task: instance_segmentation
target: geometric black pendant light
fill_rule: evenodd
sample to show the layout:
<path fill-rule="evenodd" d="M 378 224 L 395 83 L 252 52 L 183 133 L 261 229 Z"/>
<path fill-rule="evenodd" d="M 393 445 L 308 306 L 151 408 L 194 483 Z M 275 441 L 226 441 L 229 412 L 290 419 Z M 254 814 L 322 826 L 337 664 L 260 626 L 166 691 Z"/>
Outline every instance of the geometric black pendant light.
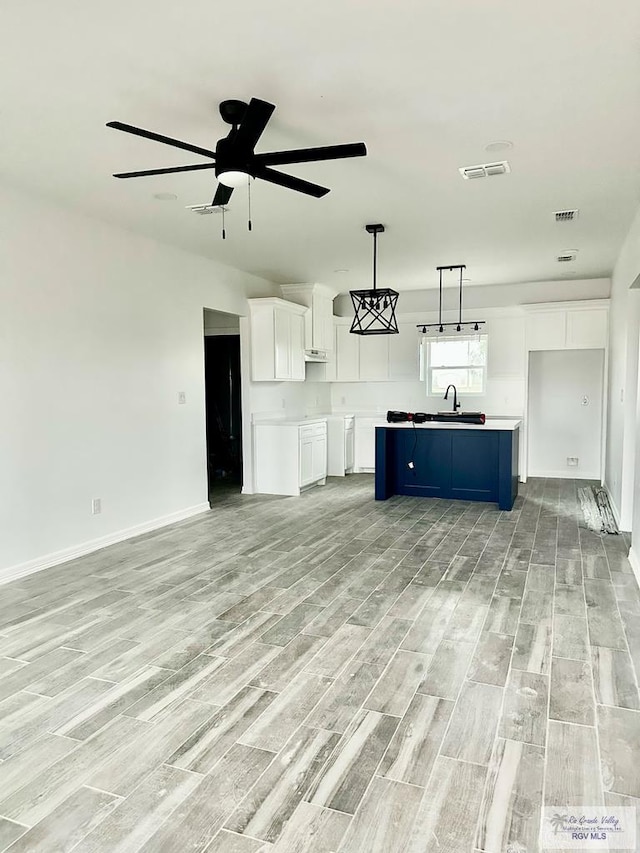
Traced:
<path fill-rule="evenodd" d="M 383 224 L 370 224 L 365 226 L 367 232 L 372 234 L 374 242 L 373 261 L 373 289 L 349 291 L 355 314 L 350 330 L 351 333 L 362 335 L 399 334 L 395 311 L 399 293 L 389 288 L 376 289 L 377 258 L 377 235 L 385 230 Z"/>

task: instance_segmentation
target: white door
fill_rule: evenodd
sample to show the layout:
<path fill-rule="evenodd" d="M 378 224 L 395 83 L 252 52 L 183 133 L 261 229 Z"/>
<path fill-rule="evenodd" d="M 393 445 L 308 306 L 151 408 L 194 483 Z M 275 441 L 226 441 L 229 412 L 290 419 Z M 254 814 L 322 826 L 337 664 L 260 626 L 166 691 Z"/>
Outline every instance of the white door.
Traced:
<path fill-rule="evenodd" d="M 544 477 L 590 479 L 601 480 L 601 450 L 604 365 L 604 350 L 580 350 L 538 351 L 530 353 L 529 366 L 528 419 L 528 477 Z"/>
<path fill-rule="evenodd" d="M 274 314 L 275 379 L 286 380 L 291 378 L 291 326 L 290 328 L 291 315 L 286 311 L 275 307 Z"/>
<path fill-rule="evenodd" d="M 289 329 L 290 333 L 289 352 L 290 376 L 292 380 L 304 381 L 305 377 L 305 368 L 304 357 L 305 339 L 304 316 L 295 314 L 291 314 L 289 320 Z"/>
<path fill-rule="evenodd" d="M 354 429 L 352 427 L 345 430 L 344 438 L 345 448 L 345 452 L 344 456 L 345 460 L 345 470 L 348 471 L 353 469 L 354 465 Z"/>
<path fill-rule="evenodd" d="M 327 477 L 327 439 L 326 434 L 315 436 L 313 440 L 312 460 L 313 482 Z"/>
<path fill-rule="evenodd" d="M 313 467 L 314 463 L 314 437 L 300 439 L 300 486 L 307 485 L 315 480 Z"/>

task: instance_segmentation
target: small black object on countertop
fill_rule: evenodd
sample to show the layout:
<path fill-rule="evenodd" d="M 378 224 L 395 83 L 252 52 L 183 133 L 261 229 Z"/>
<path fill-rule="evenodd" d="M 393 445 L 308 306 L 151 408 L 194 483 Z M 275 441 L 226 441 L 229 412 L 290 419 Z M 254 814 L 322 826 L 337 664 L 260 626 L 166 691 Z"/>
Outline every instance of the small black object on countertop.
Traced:
<path fill-rule="evenodd" d="M 484 413 L 476 412 L 427 413 L 415 412 L 417 413 L 390 410 L 387 413 L 387 423 L 393 423 L 412 422 L 418 424 L 428 422 L 455 423 L 459 423 L 481 425 L 486 423 L 486 417 Z"/>

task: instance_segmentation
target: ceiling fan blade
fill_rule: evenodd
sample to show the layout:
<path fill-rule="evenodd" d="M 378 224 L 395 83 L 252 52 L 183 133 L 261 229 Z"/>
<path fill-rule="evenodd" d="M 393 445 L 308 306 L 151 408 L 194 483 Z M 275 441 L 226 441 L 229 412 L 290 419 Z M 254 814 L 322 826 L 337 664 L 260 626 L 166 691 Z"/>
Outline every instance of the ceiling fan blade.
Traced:
<path fill-rule="evenodd" d="M 172 138 L 116 121 L 112 122 L 108 122 L 106 126 L 112 128 L 155 141 L 208 157 L 209 158 L 215 158 L 215 151 L 202 148 Z"/>
<path fill-rule="evenodd" d="M 367 152 L 366 145 L 362 143 L 352 143 L 293 150 L 258 154 L 254 156 L 255 161 L 265 166 L 289 164 L 365 156 Z"/>
<path fill-rule="evenodd" d="M 233 189 L 220 183 L 219 183 L 212 201 L 212 206 L 224 206 L 229 202 Z"/>
<path fill-rule="evenodd" d="M 130 178 L 144 176 L 160 175 L 165 174 L 183 172 L 202 170 L 215 168 L 215 164 L 211 163 L 212 164 L 201 164 L 186 166 L 165 168 L 139 171 L 120 173 L 113 174 L 113 177 L 120 178 Z"/>
<path fill-rule="evenodd" d="M 269 103 L 256 98 L 252 98 L 249 103 L 245 114 L 233 139 L 233 144 L 240 149 L 244 148 L 252 151 L 263 132 L 271 116 L 275 109 L 275 105 Z"/>
<path fill-rule="evenodd" d="M 260 164 L 253 171 L 254 177 L 260 179 L 318 198 L 323 196 L 330 192 L 328 188 L 270 169 Z"/>

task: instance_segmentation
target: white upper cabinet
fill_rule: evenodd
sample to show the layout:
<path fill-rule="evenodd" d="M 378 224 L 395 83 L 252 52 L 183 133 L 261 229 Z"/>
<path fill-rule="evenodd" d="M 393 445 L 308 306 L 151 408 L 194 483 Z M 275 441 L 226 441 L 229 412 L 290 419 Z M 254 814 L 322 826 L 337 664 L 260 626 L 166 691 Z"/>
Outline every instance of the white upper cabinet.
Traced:
<path fill-rule="evenodd" d="M 304 381 L 304 316 L 306 309 L 302 306 L 275 298 L 249 299 L 251 340 L 252 376 L 253 381 Z"/>
<path fill-rule="evenodd" d="M 598 310 L 567 310 L 567 347 L 573 349 L 587 348 L 592 349 L 600 349 L 606 346 L 608 331 L 608 313 L 605 308 Z"/>
<path fill-rule="evenodd" d="M 396 335 L 357 335 L 350 332 L 350 321 L 336 321 L 335 332 L 336 337 L 335 374 L 326 372 L 326 378 L 331 381 L 345 382 L 358 381 L 384 381 L 419 380 L 419 338 L 415 324 L 404 323 L 400 328 L 400 333 Z"/>
<path fill-rule="evenodd" d="M 310 310 L 305 327 L 305 350 L 318 350 L 322 352 L 331 352 L 334 348 L 333 315 L 333 300 L 336 294 L 334 290 L 320 283 L 298 284 L 281 285 L 281 290 L 286 299 L 304 306 Z"/>
<path fill-rule="evenodd" d="M 388 380 L 405 381 L 419 380 L 419 344 L 420 338 L 415 324 L 401 323 L 399 327 L 399 334 L 386 336 L 388 340 L 389 355 Z"/>
<path fill-rule="evenodd" d="M 360 378 L 360 351 L 359 340 L 360 336 L 350 333 L 350 325 L 342 324 L 336 324 L 336 351 L 335 355 L 336 361 L 336 381 L 358 381 Z"/>
<path fill-rule="evenodd" d="M 608 304 L 603 300 L 594 300 L 573 303 L 560 303 L 556 306 L 547 305 L 543 308 L 529 306 L 526 318 L 526 346 L 528 350 L 597 349 L 607 348 L 608 338 Z"/>
<path fill-rule="evenodd" d="M 389 335 L 371 335 L 367 336 L 357 335 L 350 335 L 359 341 L 359 361 L 360 365 L 359 376 L 360 381 L 385 381 L 389 379 Z"/>
<path fill-rule="evenodd" d="M 527 318 L 526 331 L 526 342 L 528 350 L 556 350 L 566 348 L 566 311 L 550 312 L 536 313 Z"/>

